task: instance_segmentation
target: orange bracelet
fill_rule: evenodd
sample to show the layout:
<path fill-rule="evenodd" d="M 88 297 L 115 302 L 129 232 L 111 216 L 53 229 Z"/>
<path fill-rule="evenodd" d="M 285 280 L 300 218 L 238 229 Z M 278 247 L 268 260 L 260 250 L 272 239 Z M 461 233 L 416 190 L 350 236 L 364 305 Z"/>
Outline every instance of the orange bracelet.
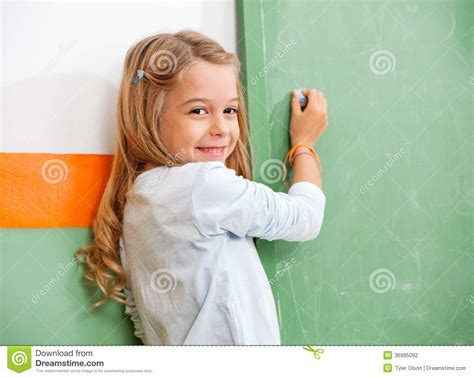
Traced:
<path fill-rule="evenodd" d="M 290 164 L 292 166 L 294 165 L 294 161 L 297 156 L 302 155 L 309 155 L 313 157 L 314 157 L 314 154 L 312 152 L 304 151 L 299 151 L 295 153 L 294 153 L 292 157 L 292 161 L 291 159 Z"/>
<path fill-rule="evenodd" d="M 292 160 L 295 152 L 298 147 L 301 146 L 307 147 L 311 152 L 313 156 L 316 160 L 319 166 L 320 166 L 320 160 L 318 155 L 314 149 L 314 148 L 308 145 L 301 143 L 299 143 L 292 147 L 288 152 L 284 160 L 283 165 L 283 170 L 282 181 L 284 181 L 286 177 L 287 173 L 286 168 L 286 163 L 289 158 L 290 162 L 290 165 L 292 168 L 293 164 Z"/>
<path fill-rule="evenodd" d="M 293 165 L 292 159 L 295 152 L 298 147 L 301 146 L 307 147 L 311 152 L 317 161 L 319 162 L 319 157 L 313 147 L 310 146 L 306 144 L 300 143 L 292 147 L 288 152 L 284 160 L 283 165 L 286 166 L 286 163 L 289 158 L 290 164 L 290 166 L 294 166 Z"/>

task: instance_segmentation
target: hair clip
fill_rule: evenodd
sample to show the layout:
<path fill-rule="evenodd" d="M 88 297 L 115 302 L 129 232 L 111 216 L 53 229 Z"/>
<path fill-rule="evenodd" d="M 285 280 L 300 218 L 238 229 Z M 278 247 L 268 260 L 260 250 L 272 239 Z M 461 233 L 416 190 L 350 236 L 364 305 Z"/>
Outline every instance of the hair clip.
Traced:
<path fill-rule="evenodd" d="M 144 75 L 144 71 L 142 70 L 137 70 L 137 76 L 132 80 L 133 84 L 137 84 L 143 77 Z"/>

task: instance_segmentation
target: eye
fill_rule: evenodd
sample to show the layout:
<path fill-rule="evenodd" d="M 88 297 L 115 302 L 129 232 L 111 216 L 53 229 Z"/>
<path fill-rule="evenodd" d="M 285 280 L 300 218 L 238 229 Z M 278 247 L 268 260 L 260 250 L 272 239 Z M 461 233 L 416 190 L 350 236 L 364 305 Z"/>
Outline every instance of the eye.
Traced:
<path fill-rule="evenodd" d="M 232 110 L 235 112 L 230 114 L 237 114 L 238 113 L 238 109 L 236 108 L 228 108 L 225 110 Z"/>
<path fill-rule="evenodd" d="M 225 112 L 231 114 L 236 114 L 238 113 L 238 109 L 236 108 L 230 107 L 226 109 L 225 108 Z M 200 111 L 200 110 L 204 110 L 205 112 L 205 108 L 199 107 L 201 108 L 195 108 L 189 112 L 198 115 L 203 115 L 199 113 L 196 113 Z M 235 113 L 228 112 L 229 110 L 234 112 Z"/>
<path fill-rule="evenodd" d="M 190 111 L 192 112 L 189 113 L 197 114 L 198 115 L 202 115 L 194 112 L 201 110 L 205 110 L 205 109 L 201 107 L 202 108 L 196 108 Z"/>

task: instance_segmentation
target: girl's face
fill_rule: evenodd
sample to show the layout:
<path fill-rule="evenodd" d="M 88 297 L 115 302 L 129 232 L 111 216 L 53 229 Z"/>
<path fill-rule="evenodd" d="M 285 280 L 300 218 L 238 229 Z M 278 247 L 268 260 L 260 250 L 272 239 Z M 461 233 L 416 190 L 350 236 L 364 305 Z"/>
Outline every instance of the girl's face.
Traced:
<path fill-rule="evenodd" d="M 184 162 L 196 162 L 216 160 L 224 163 L 235 147 L 239 137 L 239 127 L 237 115 L 238 107 L 237 86 L 235 74 L 231 65 L 218 65 L 200 61 L 192 66 L 184 72 L 181 80 L 173 86 L 167 95 L 160 118 L 160 135 L 165 145 L 174 156 L 178 155 Z"/>

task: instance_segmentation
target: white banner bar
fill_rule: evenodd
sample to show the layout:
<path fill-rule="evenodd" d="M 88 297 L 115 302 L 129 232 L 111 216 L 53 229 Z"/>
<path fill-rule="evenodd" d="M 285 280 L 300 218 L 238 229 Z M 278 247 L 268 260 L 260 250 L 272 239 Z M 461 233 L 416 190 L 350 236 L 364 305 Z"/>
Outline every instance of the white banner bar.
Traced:
<path fill-rule="evenodd" d="M 19 372 L 31 377 L 88 376 L 104 376 L 111 377 L 127 375 L 134 377 L 202 375 L 221 378 L 262 376 L 281 377 L 299 376 L 303 374 L 307 377 L 352 376 L 375 377 L 405 376 L 418 377 L 473 377 L 474 346 L 264 346 L 69 346 L 1 346 L 0 377 L 18 377 Z"/>

